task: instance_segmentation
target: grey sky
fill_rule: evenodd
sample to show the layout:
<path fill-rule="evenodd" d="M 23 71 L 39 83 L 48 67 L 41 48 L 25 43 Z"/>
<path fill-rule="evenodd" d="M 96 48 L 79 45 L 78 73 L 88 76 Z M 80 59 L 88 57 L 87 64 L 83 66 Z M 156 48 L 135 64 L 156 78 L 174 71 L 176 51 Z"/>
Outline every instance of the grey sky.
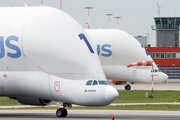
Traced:
<path fill-rule="evenodd" d="M 140 35 L 145 36 L 146 34 L 144 33 L 149 33 L 149 39 L 152 46 L 155 46 L 155 31 L 151 30 L 151 26 L 155 24 L 154 21 L 154 17 L 158 17 L 157 9 L 157 5 L 158 1 L 161 8 L 161 17 L 176 17 L 174 16 L 180 17 L 180 0 L 62 0 L 63 5 L 61 9 L 70 15 L 74 18 L 74 19 L 78 21 L 81 26 L 86 29 L 87 29 L 87 19 L 88 21 L 87 14 L 88 13 L 85 9 L 86 6 L 90 6 L 94 8 L 90 11 L 90 27 L 91 29 L 108 28 L 108 18 L 105 14 L 110 13 L 114 15 L 111 18 L 111 23 L 110 21 L 111 28 L 115 28 L 116 30 L 116 22 L 117 20 L 113 17 L 120 16 L 121 18 L 119 21 L 119 29 L 123 30 L 129 33 L 134 36 L 136 36 Z M 41 4 L 41 0 L 0 0 L 0 6 L 2 7 L 13 6 L 24 6 L 24 2 L 25 3 L 29 6 L 38 6 Z M 43 0 L 44 4 L 42 5 L 47 6 L 51 6 L 56 8 L 60 8 L 60 0 Z"/>

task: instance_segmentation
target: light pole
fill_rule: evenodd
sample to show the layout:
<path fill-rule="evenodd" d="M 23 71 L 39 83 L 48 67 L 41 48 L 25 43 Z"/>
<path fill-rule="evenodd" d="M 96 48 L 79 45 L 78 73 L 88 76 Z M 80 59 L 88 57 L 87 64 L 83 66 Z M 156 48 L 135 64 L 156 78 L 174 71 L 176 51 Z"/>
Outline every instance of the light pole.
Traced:
<path fill-rule="evenodd" d="M 62 0 L 60 0 L 60 9 L 62 9 Z"/>
<path fill-rule="evenodd" d="M 118 18 L 122 18 L 120 17 L 114 17 L 117 18 L 117 30 L 118 28 Z"/>
<path fill-rule="evenodd" d="M 108 27 L 110 30 L 110 16 L 114 15 L 112 14 L 107 14 L 105 15 L 109 16 L 108 21 Z"/>
<path fill-rule="evenodd" d="M 92 7 L 85 7 L 85 9 L 88 9 L 88 29 L 90 29 L 89 24 L 89 18 L 90 14 L 89 9 L 92 9 Z"/>

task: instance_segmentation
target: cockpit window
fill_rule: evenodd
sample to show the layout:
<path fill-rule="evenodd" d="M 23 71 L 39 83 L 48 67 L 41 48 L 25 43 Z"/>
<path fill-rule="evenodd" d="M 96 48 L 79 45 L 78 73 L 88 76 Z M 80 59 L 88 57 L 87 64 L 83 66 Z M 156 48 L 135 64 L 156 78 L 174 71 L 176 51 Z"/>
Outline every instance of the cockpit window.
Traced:
<path fill-rule="evenodd" d="M 98 82 L 95 80 L 94 80 L 92 85 L 98 85 Z"/>
<path fill-rule="evenodd" d="M 91 85 L 92 84 L 92 80 L 90 80 L 86 82 L 86 85 Z"/>
<path fill-rule="evenodd" d="M 153 72 L 162 72 L 158 69 L 157 71 L 157 69 L 153 69 L 153 70 L 150 71 Z"/>
<path fill-rule="evenodd" d="M 107 82 L 103 80 L 98 80 L 99 84 L 102 85 L 107 85 Z"/>
<path fill-rule="evenodd" d="M 107 85 L 110 85 L 108 81 L 106 81 Z"/>
<path fill-rule="evenodd" d="M 88 86 L 93 85 L 99 85 L 97 84 L 102 85 L 111 85 L 107 82 L 109 81 L 103 80 L 88 80 L 86 83 L 86 85 L 90 85 Z"/>

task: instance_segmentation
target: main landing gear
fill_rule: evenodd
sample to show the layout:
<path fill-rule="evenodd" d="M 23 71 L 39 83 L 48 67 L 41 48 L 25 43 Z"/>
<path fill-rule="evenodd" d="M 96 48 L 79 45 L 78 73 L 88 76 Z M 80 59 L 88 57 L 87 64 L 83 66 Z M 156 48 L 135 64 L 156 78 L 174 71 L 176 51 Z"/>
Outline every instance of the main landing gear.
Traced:
<path fill-rule="evenodd" d="M 64 103 L 58 102 L 58 100 L 56 106 L 61 108 L 57 109 L 56 113 L 57 117 L 66 117 L 68 114 L 67 109 L 66 111 L 65 107 L 72 107 L 72 104 Z"/>

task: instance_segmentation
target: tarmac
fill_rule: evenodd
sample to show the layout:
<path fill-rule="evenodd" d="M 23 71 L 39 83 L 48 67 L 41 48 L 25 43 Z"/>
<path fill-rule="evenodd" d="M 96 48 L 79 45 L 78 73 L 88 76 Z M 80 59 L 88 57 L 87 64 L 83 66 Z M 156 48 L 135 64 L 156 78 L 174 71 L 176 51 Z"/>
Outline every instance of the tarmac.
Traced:
<path fill-rule="evenodd" d="M 56 110 L 0 110 L 0 120 L 25 120 L 23 119 L 30 120 L 50 120 L 54 119 L 69 120 L 111 120 L 111 117 L 114 117 L 114 120 L 180 120 L 180 111 L 157 111 L 139 110 L 68 110 L 68 116 L 65 118 L 60 118 L 56 117 Z"/>

